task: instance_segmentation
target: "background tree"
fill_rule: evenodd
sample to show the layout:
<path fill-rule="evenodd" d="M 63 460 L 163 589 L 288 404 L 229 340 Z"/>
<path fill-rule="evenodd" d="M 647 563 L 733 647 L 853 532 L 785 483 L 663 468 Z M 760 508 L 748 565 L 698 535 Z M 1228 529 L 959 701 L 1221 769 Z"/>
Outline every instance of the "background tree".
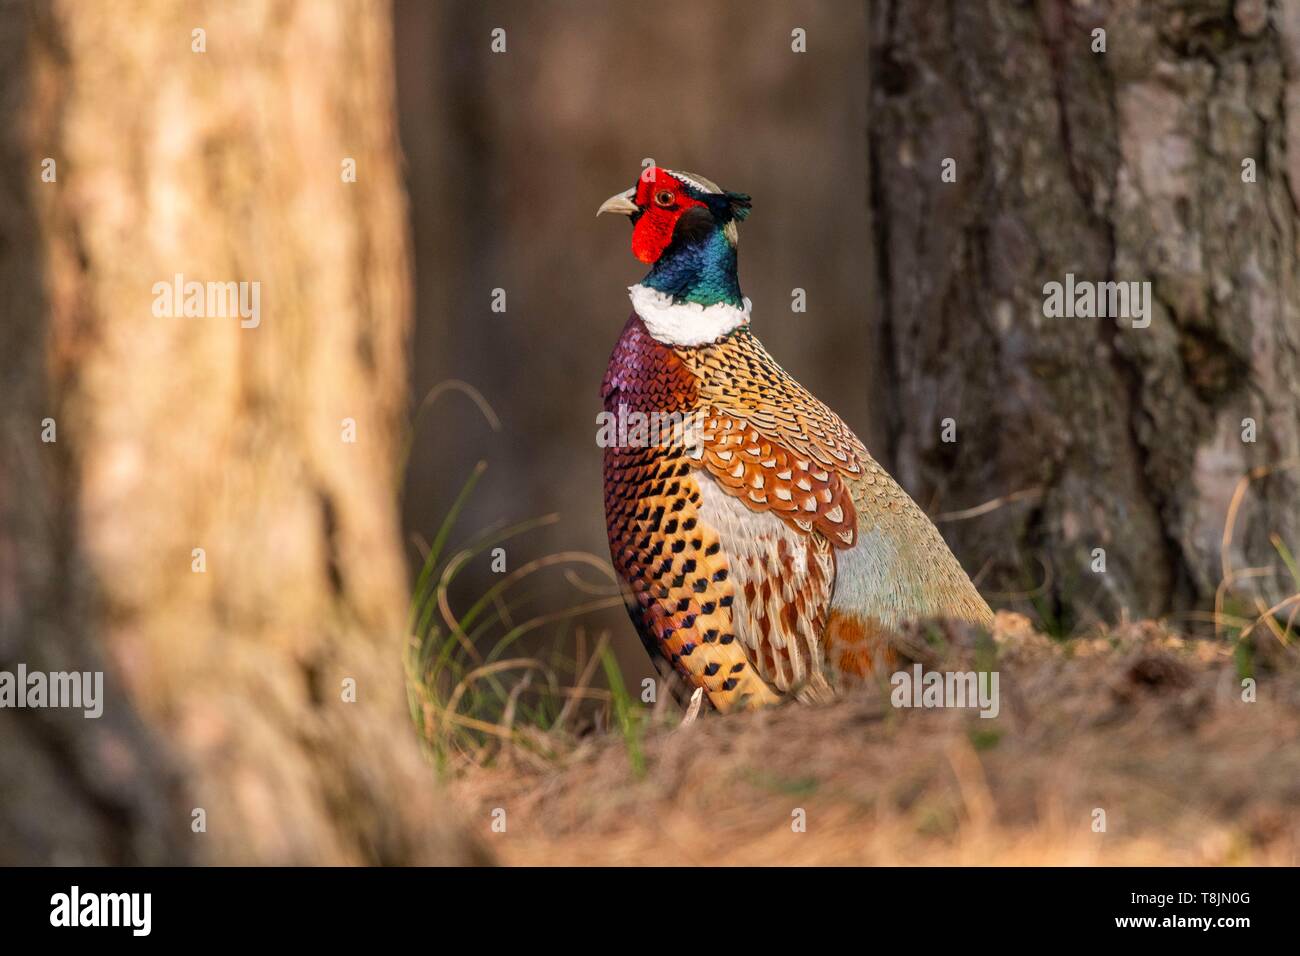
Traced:
<path fill-rule="evenodd" d="M 407 593 L 396 511 L 398 427 L 404 409 L 410 270 L 396 147 L 389 15 L 380 1 L 177 4 L 158 1 L 130 5 L 32 2 L 9 7 L 0 30 L 4 201 L 0 213 L 0 669 L 106 670 L 108 700 L 100 721 L 59 710 L 0 710 L 0 862 L 456 863 L 483 857 L 448 820 L 410 730 L 400 665 Z M 237 318 L 157 317 L 153 287 L 180 273 L 188 280 L 260 282 L 261 325 L 242 329 Z M 206 811 L 206 833 L 192 832 L 194 808 Z M 46 418 L 56 422 L 57 442 L 41 441 Z M 344 418 L 356 421 L 356 443 L 344 441 Z M 41 180 L 46 157 L 55 160 L 56 181 Z M 343 181 L 346 159 L 356 160 L 356 183 Z M 346 680 L 355 680 L 356 703 L 342 699 Z M 206 570 L 192 569 L 201 547 Z"/>
<path fill-rule="evenodd" d="M 886 368 L 888 450 L 903 484 L 936 512 L 959 509 L 1015 492 L 1027 494 L 976 519 L 940 525 L 986 589 L 1032 590 L 1040 557 L 1050 570 L 1037 607 L 1063 625 L 1126 609 L 1136 616 L 1210 606 L 1227 566 L 1240 573 L 1233 587 L 1271 597 L 1296 591 L 1269 534 L 1300 541 L 1300 491 L 1293 465 L 1300 440 L 1300 6 L 1223 0 L 923 4 L 882 0 L 871 8 L 871 203 L 881 290 L 880 325 Z M 1070 274 L 1092 281 L 1150 281 L 1154 300 L 1149 328 L 1134 328 L 1126 319 L 1044 318 L 1044 285 Z M 1225 518 L 1242 474 L 1265 468 L 1243 499 L 1229 551 L 1221 555 Z M 957 442 L 943 442 L 940 422 L 955 419 Z M 1096 547 L 1106 551 L 1106 574 L 1091 572 Z M 1243 441 L 1244 419 L 1257 425 L 1256 442 Z M 940 177 L 945 161 L 955 160 L 955 183 Z"/>

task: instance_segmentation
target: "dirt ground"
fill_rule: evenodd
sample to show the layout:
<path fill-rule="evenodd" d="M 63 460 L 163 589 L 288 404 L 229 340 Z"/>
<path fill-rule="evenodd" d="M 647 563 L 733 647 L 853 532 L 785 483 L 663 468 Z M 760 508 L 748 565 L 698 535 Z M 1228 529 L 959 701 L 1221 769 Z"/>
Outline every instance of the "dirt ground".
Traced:
<path fill-rule="evenodd" d="M 1180 638 L 1153 621 L 1129 625 L 1098 637 L 1061 643 L 1034 632 L 1021 617 L 1003 614 L 991 641 L 954 626 L 930 624 L 897 639 L 904 658 L 934 670 L 997 669 L 1001 713 L 987 720 L 974 710 L 894 708 L 884 683 L 823 707 L 790 706 L 727 718 L 707 713 L 690 726 L 679 726 L 680 713 L 643 729 L 644 774 L 636 774 L 625 738 L 611 731 L 582 738 L 560 761 L 544 764 L 517 757 L 465 773 L 451 783 L 456 800 L 500 863 L 549 865 L 790 864 L 1103 864 L 1300 864 L 1300 651 L 1261 626 L 1246 646 Z M 1255 678 L 1257 700 L 1242 700 L 1245 675 Z"/>

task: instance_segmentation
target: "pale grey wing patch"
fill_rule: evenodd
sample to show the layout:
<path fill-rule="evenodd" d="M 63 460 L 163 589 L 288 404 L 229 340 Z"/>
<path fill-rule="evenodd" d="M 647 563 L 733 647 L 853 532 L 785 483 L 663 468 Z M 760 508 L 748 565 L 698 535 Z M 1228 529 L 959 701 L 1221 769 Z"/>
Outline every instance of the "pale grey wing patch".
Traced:
<path fill-rule="evenodd" d="M 861 479 L 849 483 L 858 518 L 858 544 L 840 552 L 831 609 L 845 611 L 892 628 L 905 621 L 930 617 L 959 618 L 990 626 L 993 615 L 951 552 L 934 524 L 892 479 L 880 472 L 870 485 Z"/>
<path fill-rule="evenodd" d="M 698 507 L 700 519 L 718 532 L 726 556 L 734 594 L 732 621 L 737 638 L 745 647 L 758 674 L 782 693 L 794 691 L 799 698 L 820 698 L 830 694 L 825 673 L 822 637 L 835 580 L 835 554 L 824 536 L 799 531 L 769 512 L 753 512 L 704 472 L 696 475 L 701 497 Z"/>
<path fill-rule="evenodd" d="M 859 521 L 858 544 L 840 555 L 831 605 L 833 609 L 847 611 L 889 626 L 895 625 L 900 621 L 899 611 L 916 604 L 916 596 L 905 594 L 906 585 L 898 575 L 898 552 L 892 541 L 869 521 Z"/>

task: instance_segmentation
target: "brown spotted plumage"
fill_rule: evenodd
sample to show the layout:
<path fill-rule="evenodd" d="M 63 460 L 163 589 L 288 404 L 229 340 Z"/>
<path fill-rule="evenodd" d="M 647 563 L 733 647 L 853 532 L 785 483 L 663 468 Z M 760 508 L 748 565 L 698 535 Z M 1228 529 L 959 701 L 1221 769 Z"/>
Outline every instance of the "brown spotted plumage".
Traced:
<path fill-rule="evenodd" d="M 722 710 L 766 705 L 789 695 L 802 700 L 824 700 L 853 679 L 892 665 L 882 637 L 904 619 L 954 616 L 989 626 L 993 615 L 926 516 L 870 455 L 848 426 L 782 369 L 748 329 L 748 312 L 735 293 L 708 291 L 729 268 L 734 283 L 735 221 L 749 208 L 700 177 L 658 169 L 656 178 L 608 201 L 602 209 L 624 212 L 641 228 L 648 216 L 679 215 L 645 283 L 632 289 L 635 308 L 611 356 L 601 393 L 611 420 L 645 415 L 660 426 L 606 444 L 604 455 L 605 504 L 612 562 L 625 587 L 629 612 L 651 654 L 658 655 Z M 694 200 L 695 206 L 671 205 L 672 193 Z M 670 227 L 659 221 L 651 237 Z M 670 434 L 664 423 L 682 424 Z"/>
<path fill-rule="evenodd" d="M 718 528 L 700 522 L 701 493 L 696 477 L 699 471 L 683 442 L 678 443 L 609 445 L 605 448 L 604 475 L 607 524 L 614 567 L 626 586 L 630 613 L 651 653 L 659 653 L 694 686 L 703 686 L 715 704 L 744 700 L 757 704 L 773 702 L 777 695 L 755 672 L 733 626 L 734 584 Z M 695 407 L 698 395 L 693 374 L 672 350 L 653 340 L 633 315 L 617 345 L 602 388 L 606 408 L 612 415 L 688 413 Z"/>

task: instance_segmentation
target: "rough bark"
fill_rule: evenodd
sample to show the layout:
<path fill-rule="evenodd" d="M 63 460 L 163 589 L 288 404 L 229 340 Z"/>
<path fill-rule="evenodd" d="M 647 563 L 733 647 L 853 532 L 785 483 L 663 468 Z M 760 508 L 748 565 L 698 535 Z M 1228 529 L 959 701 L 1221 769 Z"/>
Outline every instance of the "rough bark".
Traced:
<path fill-rule="evenodd" d="M 1028 489 L 1042 490 L 971 520 L 942 524 L 958 553 L 989 590 L 1033 590 L 1038 557 L 1050 570 L 1037 607 L 1064 625 L 1126 610 L 1139 615 L 1209 606 L 1224 574 L 1220 543 L 1237 479 L 1254 467 L 1273 466 L 1246 494 L 1227 559 L 1233 569 L 1267 568 L 1261 577 L 1239 578 L 1233 587 L 1271 597 L 1295 590 L 1268 536 L 1300 543 L 1300 486 L 1290 465 L 1300 447 L 1300 6 L 1249 0 L 1129 0 L 1083 5 L 1058 0 L 921 4 L 897 1 L 872 6 L 871 179 L 891 395 L 891 455 L 904 485 L 941 513 Z M 1150 281 L 1154 300 L 1150 327 L 1137 329 L 1127 320 L 1044 317 L 1044 285 L 1070 274 L 1092 281 Z M 942 441 L 940 420 L 956 419 L 957 442 Z M 1093 548 L 1106 549 L 1106 573 L 1091 571 Z M 956 159 L 957 182 L 941 181 L 943 159 Z M 1106 53 L 1092 52 L 1093 29 L 1106 30 Z M 1258 441 L 1242 441 L 1244 418 L 1258 423 Z M 1257 182 L 1241 179 L 1246 157 L 1256 161 Z"/>
<path fill-rule="evenodd" d="M 108 700 L 101 720 L 61 710 L 0 710 L 0 860 L 4 862 L 414 863 L 477 860 L 478 852 L 448 820 L 408 722 L 401 665 L 406 587 L 396 514 L 395 445 L 405 394 L 410 270 L 395 140 L 390 25 L 383 3 L 83 4 L 70 2 L 10 4 L 0 31 L 4 97 L 0 141 L 6 196 L 0 207 L 0 604 L 0 669 L 104 670 Z M 262 323 L 242 329 L 238 318 L 156 317 L 153 285 L 178 273 L 193 281 L 259 281 Z M 40 181 L 43 157 L 57 160 L 57 183 Z M 206 29 L 207 53 L 191 52 L 191 30 Z M 357 160 L 357 183 L 340 179 L 344 157 Z M 45 417 L 57 421 L 57 443 L 40 441 Z M 192 832 L 192 809 L 206 810 L 206 832 Z M 344 418 L 356 421 L 356 444 L 341 440 Z M 206 550 L 206 572 L 192 571 L 194 548 Z M 344 701 L 344 679 L 356 681 L 356 703 Z"/>

